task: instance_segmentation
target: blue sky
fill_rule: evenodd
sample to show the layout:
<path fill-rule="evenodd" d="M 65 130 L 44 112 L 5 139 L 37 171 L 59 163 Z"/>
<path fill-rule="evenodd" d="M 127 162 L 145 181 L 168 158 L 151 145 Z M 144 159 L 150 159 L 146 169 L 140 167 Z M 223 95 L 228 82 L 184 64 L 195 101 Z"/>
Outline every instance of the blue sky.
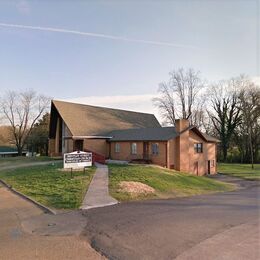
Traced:
<path fill-rule="evenodd" d="M 257 51 L 257 36 L 259 41 L 259 22 L 259 0 L 222 0 L 150 1 L 39 1 L 20 0 L 22 1 L 0 0 L 0 23 L 30 26 L 56 28 L 108 35 L 140 40 L 171 43 L 172 45 L 156 44 L 119 40 L 66 33 L 0 26 L 0 68 L 1 72 L 0 83 L 1 92 L 7 89 L 18 90 L 32 88 L 39 92 L 58 99 L 71 99 L 81 97 L 104 96 L 106 100 L 115 95 L 123 97 L 125 104 L 129 95 L 149 97 L 157 92 L 159 82 L 167 81 L 169 71 L 181 67 L 187 68 L 191 67 L 201 71 L 203 77 L 209 81 L 213 81 L 239 75 L 245 73 L 252 77 L 259 77 L 259 51 Z M 97 99 L 91 99 L 94 104 Z"/>

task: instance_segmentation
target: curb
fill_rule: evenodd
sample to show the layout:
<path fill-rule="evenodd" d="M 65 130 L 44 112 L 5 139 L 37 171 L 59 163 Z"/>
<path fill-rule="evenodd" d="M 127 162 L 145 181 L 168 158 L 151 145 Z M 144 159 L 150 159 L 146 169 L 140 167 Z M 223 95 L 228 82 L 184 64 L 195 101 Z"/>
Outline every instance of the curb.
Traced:
<path fill-rule="evenodd" d="M 105 207 L 119 204 L 119 202 L 112 202 L 104 204 L 92 205 L 86 206 L 82 205 L 80 208 L 80 210 L 87 210 L 97 208 Z"/>
<path fill-rule="evenodd" d="M 18 191 L 1 179 L 0 178 L 0 183 L 2 184 L 9 190 L 15 194 L 28 201 L 32 203 L 38 207 L 46 213 L 54 215 L 58 214 L 53 210 L 38 202 L 22 193 Z"/>

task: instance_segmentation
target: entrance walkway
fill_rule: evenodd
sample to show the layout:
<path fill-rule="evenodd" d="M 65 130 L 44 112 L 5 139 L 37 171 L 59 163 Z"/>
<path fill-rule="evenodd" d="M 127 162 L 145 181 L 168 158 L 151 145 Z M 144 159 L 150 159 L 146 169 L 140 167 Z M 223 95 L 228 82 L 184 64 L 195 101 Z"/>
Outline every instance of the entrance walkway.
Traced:
<path fill-rule="evenodd" d="M 81 209 L 87 209 L 101 207 L 117 204 L 119 202 L 113 198 L 109 195 L 108 185 L 109 181 L 108 174 L 108 167 L 105 165 L 101 165 L 103 164 L 96 163 L 97 169 L 93 178 L 89 186 L 89 188 L 84 199 Z"/>

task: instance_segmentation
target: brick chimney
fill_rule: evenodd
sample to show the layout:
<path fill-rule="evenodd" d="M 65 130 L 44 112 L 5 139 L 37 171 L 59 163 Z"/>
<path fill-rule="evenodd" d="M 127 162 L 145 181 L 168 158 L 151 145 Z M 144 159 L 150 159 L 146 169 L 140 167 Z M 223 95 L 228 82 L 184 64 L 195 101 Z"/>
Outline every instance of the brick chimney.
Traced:
<path fill-rule="evenodd" d="M 185 172 L 189 172 L 189 130 L 185 131 L 183 131 L 189 127 L 189 121 L 186 119 L 179 119 L 175 121 L 175 126 L 176 132 L 180 134 L 176 139 L 176 165 L 175 169 L 181 171 Z"/>
<path fill-rule="evenodd" d="M 177 119 L 175 122 L 175 127 L 177 132 L 181 132 L 189 127 L 189 121 L 186 119 Z"/>

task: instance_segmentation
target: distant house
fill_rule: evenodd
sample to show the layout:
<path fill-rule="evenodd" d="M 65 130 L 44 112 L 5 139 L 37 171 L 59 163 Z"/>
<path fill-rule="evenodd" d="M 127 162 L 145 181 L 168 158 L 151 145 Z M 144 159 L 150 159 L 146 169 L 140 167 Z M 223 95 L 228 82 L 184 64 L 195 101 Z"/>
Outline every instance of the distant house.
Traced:
<path fill-rule="evenodd" d="M 197 175 L 212 174 L 216 174 L 216 145 L 218 140 L 200 132 L 196 126 L 189 126 L 188 120 L 181 119 L 176 121 L 176 127 L 162 127 L 156 118 L 153 114 L 142 113 L 108 108 L 85 105 L 53 100 L 51 106 L 49 141 L 49 156 L 59 156 L 67 152 L 78 150 L 90 151 L 103 157 L 115 160 L 140 161 L 148 162 L 180 171 L 189 172 Z"/>
<path fill-rule="evenodd" d="M 0 146 L 0 157 L 13 157 L 18 156 L 18 152 L 16 148 L 7 146 Z M 26 155 L 27 152 L 25 151 L 23 151 L 22 155 Z"/>

